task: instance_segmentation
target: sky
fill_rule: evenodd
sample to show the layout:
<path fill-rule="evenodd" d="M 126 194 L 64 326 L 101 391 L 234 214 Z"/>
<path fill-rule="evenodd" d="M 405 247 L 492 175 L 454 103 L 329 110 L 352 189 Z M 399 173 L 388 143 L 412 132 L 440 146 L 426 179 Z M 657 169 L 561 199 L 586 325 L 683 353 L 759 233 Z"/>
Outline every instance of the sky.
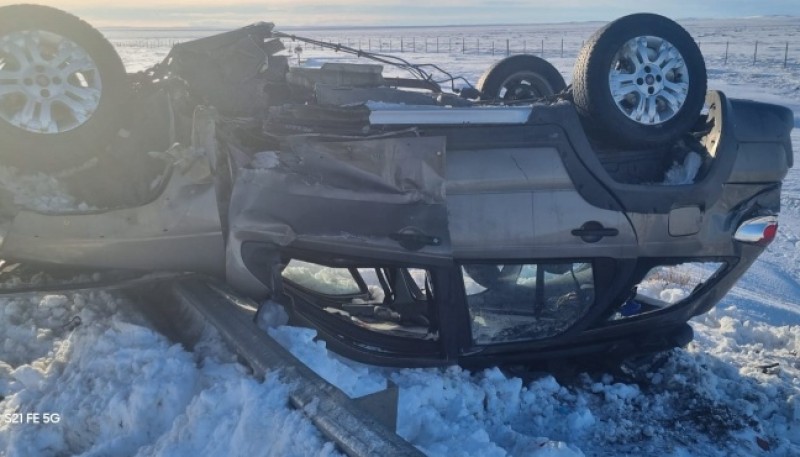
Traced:
<path fill-rule="evenodd" d="M 696 17 L 741 17 L 771 15 L 800 15 L 800 0 L 681 0 L 653 2 L 638 0 L 439 0 L 431 2 L 420 2 L 409 0 L 243 0 L 220 1 L 203 0 L 32 0 L 36 3 L 46 4 L 69 11 L 100 27 L 116 26 L 191 27 L 236 27 L 263 20 L 286 26 L 324 26 L 365 25 L 388 26 L 541 23 L 599 20 L 608 21 L 623 15 L 643 11 L 658 13 L 677 19 Z M 21 0 L 0 0 L 0 5 L 21 3 Z"/>

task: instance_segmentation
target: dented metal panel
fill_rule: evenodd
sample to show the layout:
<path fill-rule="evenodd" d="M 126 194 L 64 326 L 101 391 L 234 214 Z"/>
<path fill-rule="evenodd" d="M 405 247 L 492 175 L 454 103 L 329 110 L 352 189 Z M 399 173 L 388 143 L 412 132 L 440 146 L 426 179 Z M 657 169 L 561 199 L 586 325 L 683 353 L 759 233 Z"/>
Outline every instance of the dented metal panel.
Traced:
<path fill-rule="evenodd" d="M 270 242 L 278 246 L 313 247 L 322 252 L 337 252 L 346 246 L 357 251 L 369 249 L 368 256 L 378 256 L 387 252 L 401 253 L 405 258 L 450 257 L 450 248 L 445 199 L 445 142 L 443 138 L 396 137 L 348 141 L 328 141 L 318 136 L 296 136 L 288 139 L 285 150 L 276 153 L 274 166 L 240 170 L 231 195 L 230 229 L 234 237 L 246 232 L 249 240 Z"/>

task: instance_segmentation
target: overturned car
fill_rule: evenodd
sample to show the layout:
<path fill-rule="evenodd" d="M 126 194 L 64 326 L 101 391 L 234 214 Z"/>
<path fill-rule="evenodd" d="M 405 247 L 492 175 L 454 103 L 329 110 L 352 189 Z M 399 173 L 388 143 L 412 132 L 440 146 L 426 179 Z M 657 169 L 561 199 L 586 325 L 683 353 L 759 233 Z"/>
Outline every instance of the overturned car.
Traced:
<path fill-rule="evenodd" d="M 29 170 L 55 171 L 95 202 L 94 209 L 56 213 L 19 208 L 4 197 L 1 258 L 21 262 L 91 268 L 192 271 L 223 278 L 239 293 L 284 304 L 295 323 L 315 327 L 331 348 L 355 359 L 386 365 L 414 365 L 519 363 L 591 353 L 622 356 L 683 345 L 692 338 L 687 320 L 714 307 L 776 235 L 782 180 L 794 161 L 789 136 L 794 117 L 788 109 L 707 92 L 704 60 L 692 38 L 673 21 L 651 14 L 628 15 L 601 28 L 581 50 L 569 88 L 555 67 L 535 55 L 511 56 L 495 64 L 474 87 L 434 66 L 417 66 L 399 58 L 283 34 L 267 22 L 175 46 L 165 61 L 145 72 L 128 76 L 111 45 L 96 31 L 73 16 L 50 8 L 25 5 L 0 8 L 0 131 L 3 162 Z M 316 68 L 291 67 L 281 39 L 289 38 L 329 47 L 372 63 L 335 63 Z M 684 162 L 692 175 L 670 180 L 670 166 Z M 383 64 L 407 70 L 413 78 L 383 76 Z"/>

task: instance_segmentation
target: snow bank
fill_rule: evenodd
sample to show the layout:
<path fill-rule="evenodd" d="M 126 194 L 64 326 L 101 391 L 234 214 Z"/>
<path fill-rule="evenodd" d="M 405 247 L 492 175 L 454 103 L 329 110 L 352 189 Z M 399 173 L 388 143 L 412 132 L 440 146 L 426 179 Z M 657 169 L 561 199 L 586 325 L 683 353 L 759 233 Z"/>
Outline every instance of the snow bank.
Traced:
<path fill-rule="evenodd" d="M 0 394 L 3 398 L 0 409 L 0 447 L 10 456 L 69 455 L 101 456 L 128 455 L 321 455 L 337 455 L 332 444 L 323 442 L 318 432 L 304 416 L 288 407 L 287 388 L 274 375 L 258 383 L 213 336 L 209 336 L 191 353 L 171 343 L 148 326 L 142 317 L 122 301 L 107 293 L 70 294 L 3 298 L 0 320 Z M 60 419 L 57 423 L 32 423 L 27 413 L 55 415 Z M 15 420 L 13 413 L 22 413 L 23 420 Z"/>
<path fill-rule="evenodd" d="M 348 361 L 328 352 L 323 343 L 314 340 L 314 331 L 284 326 L 268 328 L 269 333 L 315 370 L 354 397 L 381 390 L 389 380 L 400 386 L 399 433 L 430 456 L 490 456 L 523 455 L 559 457 L 590 455 L 755 455 L 796 456 L 800 450 L 800 370 L 796 355 L 800 348 L 800 326 L 775 327 L 742 319 L 740 311 L 730 304 L 696 320 L 697 341 L 687 350 L 676 350 L 612 375 L 600 372 L 559 380 L 547 374 L 524 380 L 495 368 L 473 373 L 459 368 L 397 370 L 372 367 Z M 263 383 L 252 379 L 214 335 L 206 335 L 192 355 L 152 330 L 129 305 L 106 292 L 5 298 L 0 319 L 0 393 L 3 397 L 0 413 L 58 413 L 62 420 L 58 424 L 0 423 L 0 445 L 9 456 L 68 455 L 336 455 L 333 445 L 324 441 L 305 416 L 287 407 L 287 386 L 271 375 Z M 275 308 L 263 318 L 271 325 L 283 323 L 283 316 Z"/>
<path fill-rule="evenodd" d="M 389 370 L 347 362 L 328 352 L 322 342 L 314 341 L 314 330 L 287 327 L 269 328 L 270 334 L 311 368 L 352 396 L 360 396 L 372 390 L 359 387 L 378 386 L 387 379 L 400 386 L 398 433 L 430 456 L 491 456 L 524 455 L 566 457 L 588 455 L 705 455 L 750 456 L 769 450 L 771 455 L 794 456 L 800 452 L 800 369 L 796 357 L 800 342 L 800 327 L 774 327 L 751 323 L 736 325 L 737 308 L 730 306 L 726 312 L 714 312 L 693 323 L 699 339 L 686 350 L 678 349 L 626 367 L 615 375 L 599 372 L 559 381 L 547 374 L 527 382 L 494 368 L 474 373 L 458 368 Z M 778 365 L 768 369 L 769 361 L 778 361 Z"/>

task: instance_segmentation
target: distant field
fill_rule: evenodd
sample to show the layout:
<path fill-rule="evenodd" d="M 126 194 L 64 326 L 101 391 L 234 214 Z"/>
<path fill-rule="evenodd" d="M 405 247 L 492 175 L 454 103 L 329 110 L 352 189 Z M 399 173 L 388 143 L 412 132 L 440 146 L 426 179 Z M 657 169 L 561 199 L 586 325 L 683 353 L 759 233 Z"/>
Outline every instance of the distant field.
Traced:
<path fill-rule="evenodd" d="M 477 54 L 502 56 L 506 54 L 527 53 L 542 55 L 546 58 L 574 58 L 585 41 L 604 24 L 597 22 L 583 23 L 424 27 L 368 28 L 291 28 L 283 31 L 373 52 L 421 54 Z M 800 67 L 800 17 L 763 17 L 759 18 L 710 20 L 691 19 L 679 21 L 696 39 L 707 60 L 739 65 L 774 66 Z M 221 32 L 223 30 L 195 29 L 111 29 L 102 31 L 124 54 L 129 54 L 136 71 L 160 60 L 174 44 Z M 303 45 L 303 57 L 314 55 L 317 49 Z M 287 43 L 287 49 L 293 52 L 300 43 Z"/>

